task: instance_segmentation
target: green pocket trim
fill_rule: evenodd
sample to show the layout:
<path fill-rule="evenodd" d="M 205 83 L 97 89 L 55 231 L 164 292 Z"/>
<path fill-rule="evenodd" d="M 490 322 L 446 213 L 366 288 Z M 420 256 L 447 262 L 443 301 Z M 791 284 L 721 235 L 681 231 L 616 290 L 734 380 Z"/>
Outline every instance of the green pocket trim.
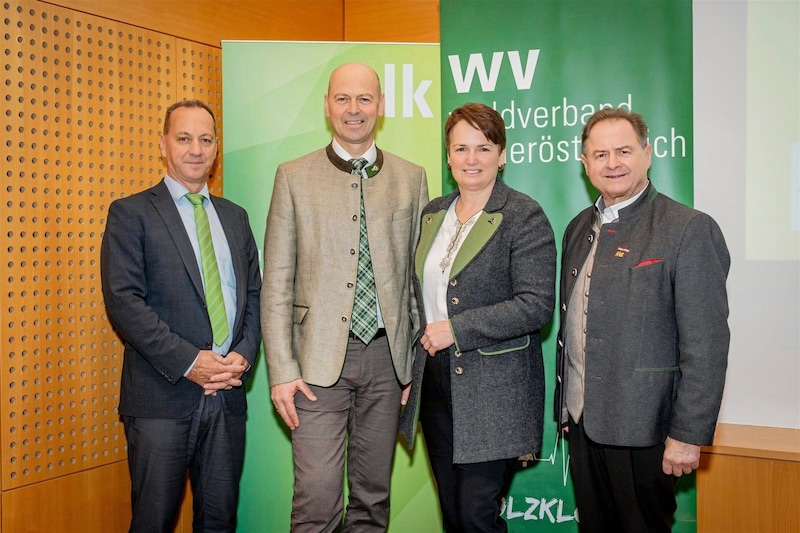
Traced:
<path fill-rule="evenodd" d="M 521 350 L 526 348 L 530 346 L 530 335 L 526 335 L 525 338 L 526 340 L 524 344 L 519 346 L 515 346 L 505 349 L 494 351 L 488 351 L 481 349 L 477 350 L 479 354 L 487 356 L 493 356 Z"/>

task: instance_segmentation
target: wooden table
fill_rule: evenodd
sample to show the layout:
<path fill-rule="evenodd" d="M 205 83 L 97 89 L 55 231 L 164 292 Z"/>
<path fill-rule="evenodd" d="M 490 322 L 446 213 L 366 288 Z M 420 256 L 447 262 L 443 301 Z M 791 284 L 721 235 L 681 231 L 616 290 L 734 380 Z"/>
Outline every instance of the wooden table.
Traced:
<path fill-rule="evenodd" d="M 718 424 L 714 445 L 702 448 L 701 465 L 697 473 L 697 501 L 698 533 L 800 533 L 800 430 L 794 429 L 728 424 Z"/>

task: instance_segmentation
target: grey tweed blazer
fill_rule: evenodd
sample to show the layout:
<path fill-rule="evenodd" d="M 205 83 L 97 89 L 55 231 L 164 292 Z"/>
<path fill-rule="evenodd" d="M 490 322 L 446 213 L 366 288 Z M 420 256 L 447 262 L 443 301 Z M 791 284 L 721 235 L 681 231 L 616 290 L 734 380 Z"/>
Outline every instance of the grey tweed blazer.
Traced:
<path fill-rule="evenodd" d="M 482 214 L 471 230 L 453 261 L 447 293 L 448 311 L 455 341 L 449 352 L 452 390 L 454 463 L 471 463 L 516 457 L 540 451 L 544 403 L 544 379 L 540 331 L 552 318 L 555 296 L 556 253 L 552 228 L 542 209 L 535 201 L 498 180 Z M 456 192 L 432 201 L 423 211 L 420 239 L 415 256 L 416 288 L 421 295 L 423 266 L 432 246 L 449 206 L 460 193 Z M 429 356 L 417 343 L 411 397 L 401 417 L 401 432 L 412 446 L 419 410 L 421 384 L 424 366 Z M 423 332 L 425 325 L 425 313 L 421 307 L 420 314 Z"/>
<path fill-rule="evenodd" d="M 667 436 L 686 443 L 709 446 L 712 442 L 725 380 L 729 339 L 726 279 L 731 262 L 721 230 L 712 218 L 658 193 L 652 183 L 635 203 L 619 211 L 619 222 L 603 225 L 599 233 L 588 304 L 586 343 L 584 428 L 589 438 L 601 444 L 629 447 L 645 447 L 664 442 Z M 568 377 L 564 324 L 570 297 L 582 265 L 591 249 L 595 206 L 583 210 L 569 225 L 564 235 L 561 283 L 561 330 L 558 334 L 556 416 L 562 425 L 567 422 L 563 391 Z"/>

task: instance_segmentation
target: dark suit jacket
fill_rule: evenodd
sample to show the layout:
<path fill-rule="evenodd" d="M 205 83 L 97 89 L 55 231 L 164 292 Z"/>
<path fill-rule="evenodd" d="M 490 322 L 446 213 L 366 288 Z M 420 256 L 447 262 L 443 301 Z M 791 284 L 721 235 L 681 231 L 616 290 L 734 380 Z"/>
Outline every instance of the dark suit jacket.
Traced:
<path fill-rule="evenodd" d="M 584 426 L 588 437 L 601 444 L 630 447 L 649 446 L 664 442 L 667 436 L 686 443 L 708 445 L 712 442 L 725 379 L 729 339 L 726 279 L 731 261 L 721 231 L 712 218 L 659 194 L 652 184 L 635 203 L 619 211 L 619 222 L 601 226 L 592 274 L 587 322 L 586 345 Z M 556 415 L 562 424 L 567 422 L 564 395 L 567 366 L 564 325 L 571 294 L 579 272 L 591 249 L 596 211 L 594 205 L 581 212 L 567 227 L 564 237 L 561 279 L 561 330 L 558 337 Z"/>
<path fill-rule="evenodd" d="M 455 341 L 450 353 L 454 463 L 472 463 L 515 457 L 540 451 L 544 404 L 544 381 L 540 331 L 552 319 L 555 297 L 556 253 L 552 229 L 542 209 L 535 201 L 498 180 L 481 215 L 467 236 L 453 262 L 447 291 L 448 313 Z M 425 261 L 448 208 L 459 193 L 435 199 L 423 211 L 420 240 L 416 252 L 416 289 L 421 295 L 421 280 Z M 413 443 L 419 406 L 420 387 L 428 354 L 417 344 L 411 396 L 402 417 L 401 430 L 409 443 Z M 424 308 L 419 297 L 422 330 L 426 327 Z"/>
<path fill-rule="evenodd" d="M 102 286 L 107 315 L 125 343 L 119 410 L 121 415 L 144 417 L 177 418 L 188 415 L 202 398 L 203 388 L 182 377 L 201 349 L 211 349 L 212 331 L 205 305 L 201 274 L 189 238 L 174 202 L 163 180 L 154 187 L 110 204 L 101 250 Z M 237 310 L 230 351 L 240 352 L 252 365 L 257 355 L 260 341 L 258 303 L 260 280 L 257 249 L 245 211 L 228 200 L 212 195 L 211 200 L 219 217 L 230 247 L 236 281 Z M 220 392 L 228 409 L 236 414 L 247 410 L 244 389 L 239 387 Z"/>

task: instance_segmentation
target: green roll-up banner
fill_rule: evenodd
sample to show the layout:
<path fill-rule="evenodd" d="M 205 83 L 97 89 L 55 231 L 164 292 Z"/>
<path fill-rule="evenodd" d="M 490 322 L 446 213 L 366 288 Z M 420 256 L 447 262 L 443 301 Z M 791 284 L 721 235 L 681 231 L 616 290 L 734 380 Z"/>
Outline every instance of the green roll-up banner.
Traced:
<path fill-rule="evenodd" d="M 442 114 L 472 100 L 492 106 L 502 114 L 508 131 L 507 164 L 503 179 L 511 186 L 530 195 L 542 205 L 553 226 L 558 243 L 569 220 L 598 197 L 584 173 L 579 159 L 582 124 L 600 107 L 626 107 L 643 115 L 648 122 L 654 158 L 649 175 L 659 191 L 691 206 L 693 186 L 692 115 L 692 8 L 689 0 L 609 1 L 441 0 Z M 512 532 L 577 532 L 575 506 L 568 468 L 568 446 L 558 438 L 557 426 L 551 415 L 557 321 L 556 316 L 543 342 L 547 378 L 546 417 L 543 450 L 535 465 L 519 472 L 514 478 L 503 513 Z M 696 509 L 693 477 L 683 480 L 678 492 L 679 507 L 673 532 L 696 531 Z M 454 183 L 445 179 L 444 191 L 452 190 Z"/>
<path fill-rule="evenodd" d="M 332 137 L 323 109 L 323 100 L 331 71 L 341 64 L 354 61 L 366 63 L 378 72 L 386 98 L 385 117 L 379 121 L 376 141 L 379 147 L 424 166 L 428 173 L 430 194 L 437 197 L 441 192 L 441 132 L 439 47 L 435 45 L 403 44 L 257 42 L 223 42 L 223 140 L 222 147 L 226 197 L 247 209 L 257 243 L 262 243 L 275 172 L 279 163 L 293 159 L 328 144 Z M 254 377 L 248 383 L 248 412 L 246 454 L 241 487 L 238 531 L 250 533 L 276 533 L 289 531 L 293 476 L 289 431 L 272 408 L 263 353 L 256 366 Z M 422 533 L 441 531 L 438 504 L 422 441 L 420 437 L 412 456 L 403 444 L 398 444 L 393 472 L 390 531 Z"/>

